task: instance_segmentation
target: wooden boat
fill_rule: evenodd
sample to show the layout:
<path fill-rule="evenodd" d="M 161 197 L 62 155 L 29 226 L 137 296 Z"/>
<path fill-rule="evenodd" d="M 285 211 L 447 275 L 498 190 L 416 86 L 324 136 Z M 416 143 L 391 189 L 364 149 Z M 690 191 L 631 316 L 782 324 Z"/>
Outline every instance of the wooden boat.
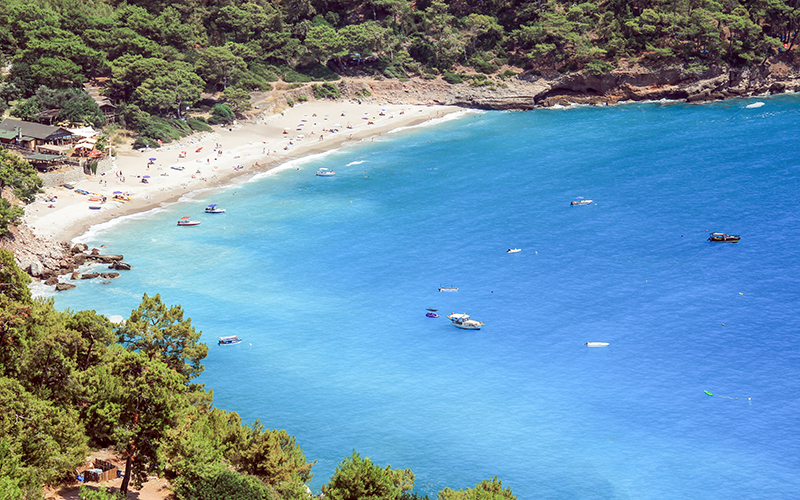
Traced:
<path fill-rule="evenodd" d="M 592 200 L 579 200 L 575 201 L 572 201 L 571 204 L 573 206 L 588 205 L 592 203 L 594 201 Z"/>
<path fill-rule="evenodd" d="M 187 217 L 182 217 L 177 223 L 178 226 L 195 226 L 201 224 L 201 221 L 196 221 L 192 220 L 191 221 L 189 216 L 185 216 Z"/>
<path fill-rule="evenodd" d="M 241 341 L 242 340 L 238 338 L 238 336 L 233 335 L 235 336 L 228 336 L 216 337 L 220 340 L 218 340 L 218 345 L 231 345 L 240 343 Z"/>
<path fill-rule="evenodd" d="M 609 343 L 605 342 L 587 342 L 583 345 L 585 345 L 589 347 L 604 347 L 609 345 Z"/>
<path fill-rule="evenodd" d="M 729 235 L 725 233 L 719 233 L 715 232 L 710 235 L 707 241 L 714 242 L 724 242 L 737 243 L 740 239 L 740 235 Z"/>

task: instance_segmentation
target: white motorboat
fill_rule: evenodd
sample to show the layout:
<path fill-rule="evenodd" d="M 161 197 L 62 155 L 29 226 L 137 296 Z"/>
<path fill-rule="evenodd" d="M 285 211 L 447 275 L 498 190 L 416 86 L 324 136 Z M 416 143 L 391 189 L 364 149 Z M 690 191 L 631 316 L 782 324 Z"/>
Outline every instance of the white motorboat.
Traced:
<path fill-rule="evenodd" d="M 521 251 L 521 250 L 522 249 L 518 248 L 507 249 L 507 253 L 517 253 Z"/>
<path fill-rule="evenodd" d="M 573 206 L 588 205 L 592 203 L 594 201 L 592 200 L 579 200 L 575 201 L 572 201 L 571 204 Z"/>
<path fill-rule="evenodd" d="M 227 211 L 224 209 L 219 207 L 215 204 L 211 204 L 205 208 L 205 213 L 224 213 Z"/>
<path fill-rule="evenodd" d="M 317 170 L 316 175 L 319 176 L 331 176 L 335 175 L 335 171 L 330 170 L 327 168 L 321 168 Z"/>
<path fill-rule="evenodd" d="M 241 342 L 241 339 L 234 335 L 235 336 L 228 336 L 216 337 L 219 339 L 218 344 L 221 345 L 228 345 L 237 344 Z"/>
<path fill-rule="evenodd" d="M 472 320 L 468 314 L 460 313 L 450 313 L 452 314 L 447 316 L 451 321 L 454 326 L 461 329 L 476 330 L 480 330 L 484 323 L 476 320 Z"/>
<path fill-rule="evenodd" d="M 604 347 L 609 345 L 609 343 L 605 342 L 587 342 L 583 345 L 585 345 L 589 347 Z"/>
<path fill-rule="evenodd" d="M 180 226 L 195 226 L 201 224 L 201 221 L 191 220 L 190 216 L 186 216 L 177 221 L 177 225 Z"/>

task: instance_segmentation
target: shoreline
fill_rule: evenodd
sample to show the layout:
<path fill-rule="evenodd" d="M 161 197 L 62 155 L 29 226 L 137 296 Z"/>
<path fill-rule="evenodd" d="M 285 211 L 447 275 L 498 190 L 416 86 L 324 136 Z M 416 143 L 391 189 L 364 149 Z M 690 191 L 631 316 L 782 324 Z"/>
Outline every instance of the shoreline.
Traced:
<path fill-rule="evenodd" d="M 120 218 L 142 213 L 178 202 L 184 196 L 201 190 L 222 189 L 237 179 L 249 178 L 275 170 L 288 163 L 331 151 L 403 129 L 413 127 L 457 113 L 472 112 L 461 107 L 432 105 L 407 105 L 329 101 L 314 101 L 297 105 L 265 119 L 250 120 L 230 126 L 214 126 L 214 132 L 196 134 L 156 149 L 141 151 L 127 149 L 119 152 L 115 158 L 113 171 L 96 175 L 86 175 L 83 180 L 73 184 L 75 189 L 87 190 L 91 195 L 84 195 L 61 186 L 47 188 L 27 207 L 23 222 L 38 238 L 76 243 L 94 227 Z M 131 201 L 114 201 L 113 194 L 118 191 L 130 195 Z M 88 199 L 106 197 L 105 203 Z M 178 158 L 181 151 L 186 151 L 185 158 Z"/>

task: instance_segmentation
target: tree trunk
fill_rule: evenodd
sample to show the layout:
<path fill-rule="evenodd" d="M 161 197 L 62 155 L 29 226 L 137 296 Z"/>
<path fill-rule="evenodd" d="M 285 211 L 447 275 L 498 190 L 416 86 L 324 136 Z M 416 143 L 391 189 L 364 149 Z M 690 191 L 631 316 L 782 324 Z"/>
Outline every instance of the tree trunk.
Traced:
<path fill-rule="evenodd" d="M 126 464 L 124 477 L 120 488 L 120 492 L 125 496 L 127 496 L 128 485 L 129 485 L 131 474 L 132 458 L 129 452 L 126 460 Z"/>

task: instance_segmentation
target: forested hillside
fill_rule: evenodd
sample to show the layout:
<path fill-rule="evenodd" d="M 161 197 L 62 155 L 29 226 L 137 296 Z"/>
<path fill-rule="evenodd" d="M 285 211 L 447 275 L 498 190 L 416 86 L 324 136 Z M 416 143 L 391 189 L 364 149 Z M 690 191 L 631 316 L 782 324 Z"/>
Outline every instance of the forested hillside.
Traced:
<path fill-rule="evenodd" d="M 0 92 L 0 105 L 33 95 L 41 84 L 54 89 L 77 87 L 91 78 L 108 77 L 105 93 L 112 99 L 148 113 L 178 116 L 205 91 L 224 92 L 223 99 L 236 105 L 248 91 L 269 89 L 279 78 L 287 82 L 334 79 L 347 74 L 374 75 L 387 78 L 433 77 L 460 67 L 489 75 L 509 66 L 524 70 L 586 71 L 599 74 L 610 70 L 623 58 L 649 63 L 681 63 L 690 71 L 700 72 L 710 64 L 757 65 L 770 55 L 795 47 L 800 0 L 683 0 L 576 2 L 553 0 L 528 1 L 512 0 L 415 1 L 393 0 L 187 0 L 179 2 L 164 0 L 6 0 L 0 16 L 0 57 L 12 64 Z"/>

